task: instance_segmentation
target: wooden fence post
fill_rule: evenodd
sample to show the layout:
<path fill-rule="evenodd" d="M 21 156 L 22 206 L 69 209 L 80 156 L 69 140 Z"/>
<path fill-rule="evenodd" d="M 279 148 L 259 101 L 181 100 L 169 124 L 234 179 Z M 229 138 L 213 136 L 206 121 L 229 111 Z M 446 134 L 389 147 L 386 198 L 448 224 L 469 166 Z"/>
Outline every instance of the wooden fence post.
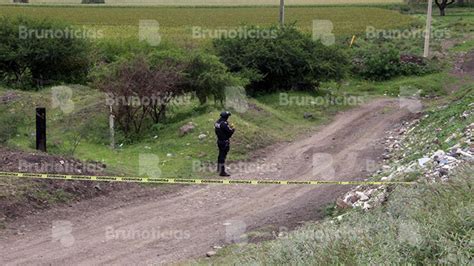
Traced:
<path fill-rule="evenodd" d="M 36 149 L 45 152 L 47 151 L 46 146 L 46 108 L 42 107 L 38 107 L 37 109 L 36 107 Z"/>

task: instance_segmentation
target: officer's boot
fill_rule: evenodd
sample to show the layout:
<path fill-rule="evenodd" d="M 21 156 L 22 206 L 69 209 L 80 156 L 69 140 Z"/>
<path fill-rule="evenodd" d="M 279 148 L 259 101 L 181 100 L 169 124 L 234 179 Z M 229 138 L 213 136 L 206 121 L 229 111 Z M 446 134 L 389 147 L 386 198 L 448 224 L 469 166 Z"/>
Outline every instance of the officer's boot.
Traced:
<path fill-rule="evenodd" d="M 220 174 L 218 175 L 223 176 L 225 176 L 226 177 L 231 175 L 229 174 L 225 171 L 225 164 L 220 164 Z"/>

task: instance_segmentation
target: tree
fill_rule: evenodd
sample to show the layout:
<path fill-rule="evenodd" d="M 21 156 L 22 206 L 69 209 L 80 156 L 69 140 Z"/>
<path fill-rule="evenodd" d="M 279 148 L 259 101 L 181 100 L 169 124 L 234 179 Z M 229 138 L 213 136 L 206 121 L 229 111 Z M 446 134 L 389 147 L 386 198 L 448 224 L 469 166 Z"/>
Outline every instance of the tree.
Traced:
<path fill-rule="evenodd" d="M 248 80 L 240 76 L 230 72 L 226 65 L 220 61 L 220 58 L 214 55 L 203 51 L 195 50 L 167 49 L 155 51 L 149 53 L 150 61 L 153 65 L 170 64 L 178 64 L 183 66 L 184 81 L 182 83 L 182 90 L 186 93 L 194 94 L 201 104 L 206 104 L 211 98 L 217 103 L 221 103 L 225 100 L 226 88 L 230 87 L 245 86 L 248 84 Z"/>
<path fill-rule="evenodd" d="M 201 53 L 192 54 L 190 61 L 187 66 L 185 71 L 186 73 L 186 84 L 185 82 L 186 91 L 194 93 L 199 100 L 201 104 L 207 103 L 209 97 L 213 97 L 214 101 L 222 104 L 226 97 L 225 92 L 226 87 L 239 86 L 243 86 L 247 85 L 247 81 L 238 77 L 230 72 L 228 70 L 227 66 L 221 62 L 217 56 Z"/>
<path fill-rule="evenodd" d="M 455 2 L 455 0 L 435 0 L 436 5 L 437 5 L 440 10 L 440 16 L 445 16 L 445 10 L 447 7 Z"/>
<path fill-rule="evenodd" d="M 21 87 L 41 86 L 59 83 L 79 83 L 85 81 L 91 65 L 89 58 L 89 42 L 84 38 L 77 38 L 71 33 L 77 30 L 74 27 L 61 23 L 48 20 L 35 20 L 23 17 L 14 18 L 0 17 L 0 80 L 12 86 Z"/>
<path fill-rule="evenodd" d="M 145 56 L 137 55 L 132 58 L 126 58 L 112 66 L 108 69 L 98 78 L 96 86 L 107 95 L 107 105 L 112 105 L 112 111 L 120 128 L 129 139 L 139 135 L 147 119 L 151 119 L 155 123 L 161 122 L 165 115 L 167 107 L 173 98 L 182 95 L 184 91 L 181 84 L 183 81 L 182 65 L 176 64 L 166 64 L 154 65 L 149 62 Z"/>

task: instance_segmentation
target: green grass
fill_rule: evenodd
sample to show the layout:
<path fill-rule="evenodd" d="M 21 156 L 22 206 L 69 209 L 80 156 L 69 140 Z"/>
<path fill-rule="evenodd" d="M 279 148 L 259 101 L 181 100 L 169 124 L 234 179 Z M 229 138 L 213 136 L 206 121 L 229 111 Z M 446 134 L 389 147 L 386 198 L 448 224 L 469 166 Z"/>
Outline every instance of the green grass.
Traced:
<path fill-rule="evenodd" d="M 448 10 L 448 14 L 442 21 L 438 20 L 439 27 L 443 27 L 453 29 L 454 33 L 452 34 L 459 37 L 464 36 L 465 40 L 457 44 L 452 48 L 453 52 L 468 52 L 474 49 L 474 8 L 465 8 L 461 9 L 457 8 L 456 9 Z"/>
<path fill-rule="evenodd" d="M 403 90 L 408 88 L 408 89 L 420 92 L 420 96 L 425 97 L 445 95 L 446 93 L 444 87 L 448 84 L 454 82 L 454 78 L 443 72 L 420 76 L 398 77 L 391 80 L 378 82 L 355 79 L 349 80 L 341 85 L 340 91 L 349 92 L 353 94 L 364 95 L 381 95 L 393 97 L 398 97 Z"/>
<path fill-rule="evenodd" d="M 78 26 L 86 26 L 91 29 L 97 29 L 106 38 L 138 38 L 138 32 L 139 20 L 152 19 L 156 20 L 159 24 L 162 41 L 179 42 L 196 42 L 196 39 L 192 39 L 192 27 L 200 27 L 207 29 L 225 29 L 234 28 L 244 25 L 252 25 L 267 26 L 278 23 L 278 7 L 235 7 L 203 8 L 153 7 L 135 7 L 131 8 L 119 7 L 49 7 L 27 6 L 1 6 L 0 15 L 11 16 L 21 15 L 36 18 L 52 18 L 69 22 Z M 403 28 L 413 23 L 415 19 L 390 10 L 371 7 L 287 7 L 286 12 L 286 19 L 288 23 L 295 22 L 300 29 L 309 33 L 312 31 L 312 20 L 330 20 L 334 25 L 334 33 L 338 36 L 349 36 L 364 33 L 367 26 L 375 26 L 379 28 Z"/>
<path fill-rule="evenodd" d="M 472 39 L 467 41 L 463 41 L 462 43 L 455 45 L 453 51 L 458 52 L 467 52 L 471 51 L 474 47 L 474 38 Z"/>
<path fill-rule="evenodd" d="M 277 2 L 269 0 L 259 0 L 255 1 L 243 0 L 234 1 L 226 0 L 202 1 L 204 0 L 179 0 L 177 1 L 165 0 L 105 0 L 107 6 L 114 5 L 134 6 L 147 5 L 156 5 L 179 6 L 207 6 L 211 5 L 228 6 L 253 5 L 276 5 Z M 329 4 L 334 5 L 363 4 L 393 4 L 402 3 L 402 0 L 332 0 Z M 48 4 L 71 5 L 76 5 L 80 3 L 80 0 L 30 0 L 29 4 Z M 295 0 L 287 4 L 292 5 L 327 5 L 329 1 L 319 0 Z M 0 0 L 0 3 L 6 4 L 11 2 L 11 0 Z"/>

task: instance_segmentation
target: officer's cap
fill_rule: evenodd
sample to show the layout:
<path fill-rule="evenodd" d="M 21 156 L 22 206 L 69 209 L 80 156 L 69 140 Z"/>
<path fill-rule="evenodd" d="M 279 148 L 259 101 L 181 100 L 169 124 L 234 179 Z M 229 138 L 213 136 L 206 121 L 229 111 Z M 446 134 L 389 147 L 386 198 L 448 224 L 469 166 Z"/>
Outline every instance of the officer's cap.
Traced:
<path fill-rule="evenodd" d="M 221 113 L 220 116 L 221 117 L 225 119 L 230 117 L 231 115 L 231 113 L 229 111 L 225 111 Z"/>

